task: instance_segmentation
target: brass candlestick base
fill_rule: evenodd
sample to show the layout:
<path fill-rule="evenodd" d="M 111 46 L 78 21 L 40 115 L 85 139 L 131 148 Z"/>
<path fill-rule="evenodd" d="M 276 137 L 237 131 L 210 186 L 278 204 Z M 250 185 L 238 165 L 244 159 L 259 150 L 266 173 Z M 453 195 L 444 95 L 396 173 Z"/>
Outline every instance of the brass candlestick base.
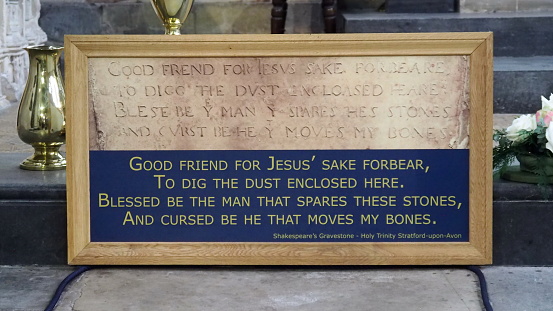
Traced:
<path fill-rule="evenodd" d="M 35 151 L 33 155 L 29 157 L 20 164 L 20 168 L 28 170 L 42 171 L 51 170 L 62 170 L 66 168 L 66 161 L 64 157 L 59 153 L 59 149 L 62 145 L 48 145 L 39 143 L 37 144 L 32 144 Z"/>
<path fill-rule="evenodd" d="M 162 21 L 164 25 L 166 35 L 181 35 L 180 30 L 181 26 L 184 22 L 190 12 L 194 0 L 151 0 L 152 5 L 157 15 Z"/>
<path fill-rule="evenodd" d="M 65 141 L 65 95 L 59 67 L 59 59 L 64 47 L 42 46 L 26 47 L 30 59 L 29 74 L 18 111 L 17 124 L 18 135 L 22 141 L 32 146 L 35 150 L 34 154 L 21 163 L 20 168 L 30 170 L 58 170 L 66 168 L 66 161 L 59 152 L 59 148 Z"/>
<path fill-rule="evenodd" d="M 168 35 L 179 35 L 181 34 L 180 29 L 182 25 L 182 23 L 179 19 L 175 18 L 169 18 L 165 21 L 164 25 L 165 29 L 165 34 Z"/>

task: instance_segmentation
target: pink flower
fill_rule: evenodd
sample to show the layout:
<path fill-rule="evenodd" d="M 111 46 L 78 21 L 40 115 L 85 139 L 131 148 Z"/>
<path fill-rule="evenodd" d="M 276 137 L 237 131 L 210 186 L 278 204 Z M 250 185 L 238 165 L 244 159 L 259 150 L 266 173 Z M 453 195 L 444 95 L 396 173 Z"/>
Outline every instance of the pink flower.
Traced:
<path fill-rule="evenodd" d="M 542 122 L 544 127 L 549 127 L 549 125 L 553 119 L 553 111 L 551 111 L 539 110 L 536 114 L 536 121 L 539 125 L 540 122 Z"/>

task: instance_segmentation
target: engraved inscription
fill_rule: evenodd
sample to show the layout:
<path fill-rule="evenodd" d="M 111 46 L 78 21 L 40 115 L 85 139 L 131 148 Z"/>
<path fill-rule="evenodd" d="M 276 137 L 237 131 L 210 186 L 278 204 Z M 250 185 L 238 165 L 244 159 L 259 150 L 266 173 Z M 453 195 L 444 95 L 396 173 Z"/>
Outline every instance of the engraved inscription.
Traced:
<path fill-rule="evenodd" d="M 205 58 L 117 58 L 89 58 L 89 95 L 90 149 L 95 150 L 183 150 L 196 150 L 353 149 L 453 149 L 468 148 L 468 91 L 469 58 L 465 56 L 393 56 L 389 57 Z"/>

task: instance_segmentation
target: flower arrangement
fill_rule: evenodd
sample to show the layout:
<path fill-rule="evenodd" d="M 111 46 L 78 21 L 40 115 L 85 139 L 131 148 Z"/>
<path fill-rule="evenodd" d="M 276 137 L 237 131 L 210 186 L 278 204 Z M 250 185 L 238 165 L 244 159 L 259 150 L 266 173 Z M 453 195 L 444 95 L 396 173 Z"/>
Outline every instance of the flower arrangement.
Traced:
<path fill-rule="evenodd" d="M 503 130 L 495 130 L 493 139 L 497 144 L 493 149 L 493 165 L 494 169 L 499 169 L 502 173 L 517 157 L 521 163 L 521 169 L 530 172 L 544 177 L 543 182 L 539 182 L 541 185 L 547 183 L 547 177 L 551 172 L 551 164 L 553 164 L 553 92 L 548 100 L 542 96 L 542 109 L 533 114 L 522 115 L 515 119 L 510 126 Z M 534 164 L 527 166 L 523 169 L 523 163 L 522 158 L 531 158 Z"/>

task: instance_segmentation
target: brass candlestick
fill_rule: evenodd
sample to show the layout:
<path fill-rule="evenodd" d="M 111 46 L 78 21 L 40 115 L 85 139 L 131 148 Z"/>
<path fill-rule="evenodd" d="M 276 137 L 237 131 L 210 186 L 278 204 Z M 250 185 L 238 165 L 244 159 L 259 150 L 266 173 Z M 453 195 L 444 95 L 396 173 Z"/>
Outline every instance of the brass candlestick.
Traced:
<path fill-rule="evenodd" d="M 35 46 L 24 49 L 28 52 L 30 61 L 29 74 L 18 111 L 17 124 L 17 129 L 20 139 L 34 148 L 34 154 L 21 163 L 20 168 L 30 170 L 60 170 L 66 167 L 65 158 L 59 153 L 59 149 L 65 141 L 65 95 L 59 65 L 59 59 L 64 47 L 42 46 Z"/>
<path fill-rule="evenodd" d="M 190 12 L 191 8 L 193 4 L 193 0 L 151 0 L 152 5 L 157 15 L 162 21 L 165 27 L 165 35 L 180 35 L 180 27 L 184 22 Z"/>

